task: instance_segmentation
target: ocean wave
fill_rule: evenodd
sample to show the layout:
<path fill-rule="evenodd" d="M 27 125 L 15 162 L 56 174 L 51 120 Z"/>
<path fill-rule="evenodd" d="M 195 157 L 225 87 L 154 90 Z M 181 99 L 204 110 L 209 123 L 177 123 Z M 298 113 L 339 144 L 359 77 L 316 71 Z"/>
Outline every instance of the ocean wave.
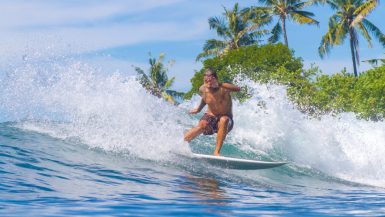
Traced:
<path fill-rule="evenodd" d="M 172 159 L 175 153 L 187 155 L 192 151 L 211 151 L 214 147 L 215 137 L 201 137 L 189 145 L 183 141 L 183 133 L 198 122 L 198 118 L 186 114 L 186 110 L 199 104 L 200 97 L 196 96 L 176 107 L 147 93 L 136 80 L 135 76 L 129 76 L 119 73 L 107 74 L 89 65 L 74 61 L 63 64 L 24 65 L 1 77 L 0 87 L 2 91 L 0 98 L 0 110 L 2 122 L 9 121 L 17 122 L 19 128 L 46 134 L 56 138 L 76 140 L 93 148 L 99 148 L 107 151 L 122 152 L 138 158 L 163 161 Z M 355 119 L 354 114 L 342 114 L 337 117 L 326 115 L 319 119 L 311 118 L 297 110 L 286 96 L 286 87 L 273 84 L 263 84 L 245 81 L 255 94 L 249 100 L 243 103 L 235 102 L 233 108 L 235 125 L 234 129 L 229 135 L 223 148 L 223 153 L 238 157 L 244 157 L 271 160 L 285 160 L 302 168 L 312 168 L 338 178 L 372 185 L 385 186 L 384 178 L 385 174 L 384 164 L 385 146 L 385 126 L 383 122 L 374 122 Z"/>

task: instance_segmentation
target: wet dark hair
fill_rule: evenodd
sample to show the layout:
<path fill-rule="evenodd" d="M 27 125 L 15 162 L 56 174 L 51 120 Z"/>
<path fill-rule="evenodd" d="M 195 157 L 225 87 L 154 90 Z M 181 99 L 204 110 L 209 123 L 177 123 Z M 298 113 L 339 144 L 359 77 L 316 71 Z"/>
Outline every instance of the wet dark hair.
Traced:
<path fill-rule="evenodd" d="M 206 68 L 205 73 L 204 71 L 204 75 L 210 75 L 217 79 L 218 79 L 217 74 L 218 73 L 214 72 L 211 68 Z"/>

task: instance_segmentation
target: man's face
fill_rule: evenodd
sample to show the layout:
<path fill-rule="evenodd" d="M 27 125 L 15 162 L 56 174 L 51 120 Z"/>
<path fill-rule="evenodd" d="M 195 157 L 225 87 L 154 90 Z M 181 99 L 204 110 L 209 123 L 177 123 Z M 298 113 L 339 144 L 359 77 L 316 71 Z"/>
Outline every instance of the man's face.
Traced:
<path fill-rule="evenodd" d="M 212 74 L 208 73 L 204 75 L 204 84 L 209 88 L 217 88 L 219 86 L 218 81 Z"/>

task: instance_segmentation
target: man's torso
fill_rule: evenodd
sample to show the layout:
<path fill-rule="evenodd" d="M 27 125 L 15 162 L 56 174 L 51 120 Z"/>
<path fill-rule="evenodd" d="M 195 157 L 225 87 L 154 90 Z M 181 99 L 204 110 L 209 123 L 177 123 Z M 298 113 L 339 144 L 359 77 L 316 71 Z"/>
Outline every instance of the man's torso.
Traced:
<path fill-rule="evenodd" d="M 204 87 L 201 89 L 203 90 L 202 97 L 204 101 L 208 106 L 207 114 L 208 113 L 216 116 L 221 115 L 227 115 L 231 117 L 232 117 L 232 102 L 230 93 L 225 88 L 221 87 L 217 88 L 219 89 L 215 91 L 210 91 L 208 88 Z"/>

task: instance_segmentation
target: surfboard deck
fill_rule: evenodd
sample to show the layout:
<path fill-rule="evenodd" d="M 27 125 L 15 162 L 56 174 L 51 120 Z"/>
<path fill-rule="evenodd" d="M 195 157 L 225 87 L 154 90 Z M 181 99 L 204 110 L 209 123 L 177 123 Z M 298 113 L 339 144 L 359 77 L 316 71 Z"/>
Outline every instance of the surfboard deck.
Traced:
<path fill-rule="evenodd" d="M 229 169 L 248 170 L 266 169 L 281 166 L 287 163 L 288 162 L 276 162 L 262 161 L 250 160 L 234 158 L 221 156 L 208 155 L 200 154 L 193 153 L 193 158 L 194 158 L 205 161 L 210 164 L 216 166 Z"/>

